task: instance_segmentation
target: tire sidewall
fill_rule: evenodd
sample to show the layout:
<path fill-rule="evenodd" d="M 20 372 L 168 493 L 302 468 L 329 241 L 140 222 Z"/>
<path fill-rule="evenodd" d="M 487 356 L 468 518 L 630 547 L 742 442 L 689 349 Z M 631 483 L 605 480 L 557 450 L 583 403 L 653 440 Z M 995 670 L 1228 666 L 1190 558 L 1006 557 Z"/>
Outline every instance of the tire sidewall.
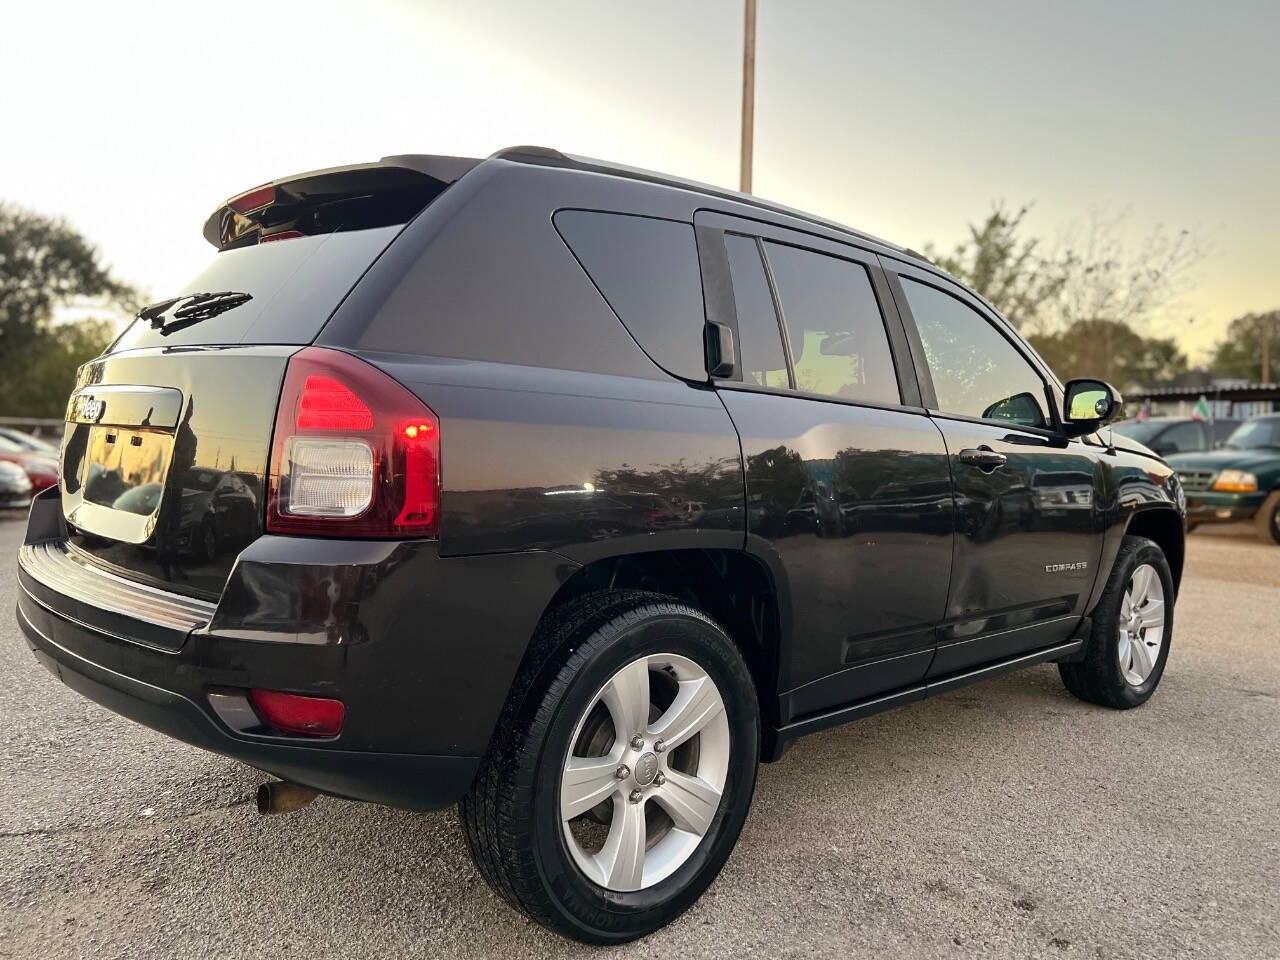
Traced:
<path fill-rule="evenodd" d="M 731 852 L 748 811 L 754 787 L 759 748 L 758 711 L 749 675 L 731 641 L 710 622 L 695 615 L 661 612 L 628 626 L 592 651 L 574 675 L 556 709 L 538 758 L 533 810 L 533 841 L 536 866 L 553 902 L 568 921 L 595 940 L 622 942 L 669 921 L 693 903 L 718 873 Z M 724 701 L 730 736 L 730 762 L 720 807 L 702 843 L 671 876 L 641 891 L 619 892 L 599 887 L 582 874 L 568 849 L 559 816 L 559 799 L 564 759 L 577 724 L 590 701 L 619 669 L 641 656 L 659 653 L 679 654 L 697 662 L 715 682 Z"/>
<path fill-rule="evenodd" d="M 1109 587 L 1104 621 L 1097 626 L 1105 633 L 1098 639 L 1104 642 L 1106 677 L 1129 706 L 1137 706 L 1150 698 L 1159 684 L 1169 656 L 1174 622 L 1175 595 L 1172 574 L 1163 551 L 1155 544 L 1148 541 L 1129 553 L 1115 569 Z M 1160 580 L 1164 598 L 1164 634 L 1160 652 L 1151 672 L 1142 685 L 1134 686 L 1126 680 L 1119 663 L 1119 616 L 1122 599 L 1134 571 L 1143 564 L 1152 566 Z"/>

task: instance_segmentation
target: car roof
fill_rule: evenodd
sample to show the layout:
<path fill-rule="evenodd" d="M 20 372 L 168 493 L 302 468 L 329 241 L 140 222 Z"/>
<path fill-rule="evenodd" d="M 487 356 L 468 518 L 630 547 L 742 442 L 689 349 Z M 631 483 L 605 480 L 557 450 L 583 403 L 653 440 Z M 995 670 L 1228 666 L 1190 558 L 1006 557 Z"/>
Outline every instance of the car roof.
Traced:
<path fill-rule="evenodd" d="M 931 266 L 932 262 L 918 252 L 840 223 L 800 210 L 762 199 L 757 196 L 671 175 L 593 158 L 563 153 L 552 148 L 525 145 L 506 148 L 498 151 L 489 158 L 603 174 L 685 190 L 739 203 L 804 221 L 845 234 L 862 241 L 873 243 Z"/>

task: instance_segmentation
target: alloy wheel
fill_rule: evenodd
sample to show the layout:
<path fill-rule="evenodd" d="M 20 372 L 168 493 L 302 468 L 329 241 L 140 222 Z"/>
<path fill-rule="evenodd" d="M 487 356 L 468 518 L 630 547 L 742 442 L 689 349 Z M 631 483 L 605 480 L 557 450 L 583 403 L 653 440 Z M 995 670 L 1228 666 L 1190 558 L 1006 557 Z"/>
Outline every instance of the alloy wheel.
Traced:
<path fill-rule="evenodd" d="M 723 697 L 709 673 L 691 659 L 676 654 L 656 654 L 638 658 L 617 671 L 596 694 L 577 723 L 563 767 L 560 790 L 560 815 L 564 839 L 575 863 L 592 882 L 614 891 L 637 891 L 661 882 L 686 862 L 709 831 L 720 805 L 729 767 L 730 735 Z"/>
<path fill-rule="evenodd" d="M 1165 639 L 1165 600 L 1162 582 L 1154 567 L 1149 564 L 1140 564 L 1132 573 L 1120 607 L 1118 655 L 1120 668 L 1126 682 L 1133 686 L 1140 686 L 1148 680 L 1158 661 Z"/>

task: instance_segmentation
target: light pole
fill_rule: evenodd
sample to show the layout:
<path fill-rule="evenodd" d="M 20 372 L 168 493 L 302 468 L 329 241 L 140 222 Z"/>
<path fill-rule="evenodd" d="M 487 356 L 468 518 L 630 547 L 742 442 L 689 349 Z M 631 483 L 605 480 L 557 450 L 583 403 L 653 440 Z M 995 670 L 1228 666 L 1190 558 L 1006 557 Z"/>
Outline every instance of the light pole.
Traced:
<path fill-rule="evenodd" d="M 755 60 L 756 32 L 756 0 L 745 0 L 741 137 L 740 172 L 740 192 L 751 193 L 752 180 L 754 114 Z"/>

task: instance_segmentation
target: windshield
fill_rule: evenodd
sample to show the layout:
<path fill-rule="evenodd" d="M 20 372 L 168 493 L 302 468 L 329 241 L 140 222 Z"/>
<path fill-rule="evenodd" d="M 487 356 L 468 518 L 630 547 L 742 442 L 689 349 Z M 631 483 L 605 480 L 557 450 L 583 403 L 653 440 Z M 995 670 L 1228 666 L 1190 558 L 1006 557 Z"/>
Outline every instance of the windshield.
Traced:
<path fill-rule="evenodd" d="M 1225 443 L 1226 447 L 1236 449 L 1269 448 L 1280 448 L 1280 418 L 1260 418 L 1245 422 L 1233 432 Z"/>
<path fill-rule="evenodd" d="M 1146 444 L 1170 425 L 1171 421 L 1165 420 L 1152 420 L 1142 421 L 1130 420 L 1113 425 L 1113 430 L 1117 433 L 1136 440 L 1141 443 Z"/>

